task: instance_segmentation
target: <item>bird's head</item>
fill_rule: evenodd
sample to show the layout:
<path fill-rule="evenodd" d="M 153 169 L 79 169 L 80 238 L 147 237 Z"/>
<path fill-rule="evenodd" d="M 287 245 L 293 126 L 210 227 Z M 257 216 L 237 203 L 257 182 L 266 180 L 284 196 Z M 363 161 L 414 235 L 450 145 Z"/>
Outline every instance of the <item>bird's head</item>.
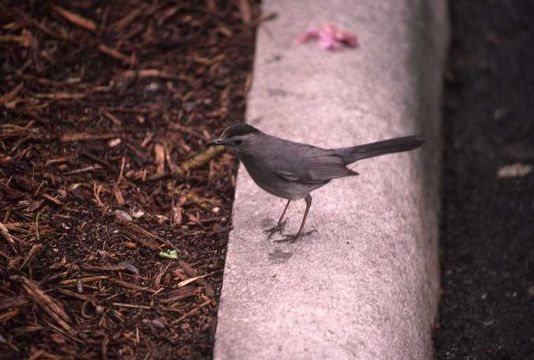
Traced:
<path fill-rule="evenodd" d="M 205 146 L 225 146 L 226 149 L 238 155 L 245 153 L 249 150 L 261 135 L 261 131 L 248 124 L 236 124 L 226 128 L 220 137 L 209 142 Z"/>

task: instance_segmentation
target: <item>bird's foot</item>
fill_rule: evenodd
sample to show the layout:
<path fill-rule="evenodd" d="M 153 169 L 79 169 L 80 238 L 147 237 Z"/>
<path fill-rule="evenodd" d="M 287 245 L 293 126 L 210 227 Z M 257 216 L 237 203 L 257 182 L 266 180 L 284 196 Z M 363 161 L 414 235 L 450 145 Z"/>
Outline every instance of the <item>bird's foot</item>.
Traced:
<path fill-rule="evenodd" d="M 275 233 L 279 233 L 281 234 L 285 228 L 288 219 L 287 218 L 280 222 L 278 223 L 274 226 L 270 228 L 264 230 L 264 232 L 268 234 L 268 239 L 270 239 Z"/>
<path fill-rule="evenodd" d="M 307 236 L 315 232 L 319 232 L 315 229 L 312 229 L 312 230 L 302 233 L 283 235 L 283 238 L 281 239 L 273 240 L 276 242 L 287 242 L 292 243 L 296 241 L 299 237 L 302 237 Z"/>

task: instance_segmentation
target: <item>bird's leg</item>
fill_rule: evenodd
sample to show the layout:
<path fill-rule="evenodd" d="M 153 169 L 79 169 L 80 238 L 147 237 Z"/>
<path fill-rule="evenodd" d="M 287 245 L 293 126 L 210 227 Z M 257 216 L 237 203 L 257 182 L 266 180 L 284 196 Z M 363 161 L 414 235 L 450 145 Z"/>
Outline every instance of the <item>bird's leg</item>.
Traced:
<path fill-rule="evenodd" d="M 282 221 L 289 205 L 291 200 L 288 200 L 280 217 L 276 225 L 271 228 L 267 229 L 264 230 L 264 232 L 269 234 L 268 237 L 269 240 L 272 236 L 274 234 L 277 232 L 282 232 L 284 228 L 287 221 L 288 220 Z"/>
<path fill-rule="evenodd" d="M 280 242 L 292 242 L 296 241 L 301 234 L 303 228 L 305 224 L 310 207 L 311 207 L 312 199 L 311 195 L 308 194 L 305 198 L 306 203 L 306 207 L 304 215 L 299 229 L 297 233 L 293 235 L 285 235 L 283 239 L 277 240 L 275 241 Z M 308 234 L 315 231 L 315 230 L 310 231 L 312 232 L 306 233 L 307 234 Z"/>

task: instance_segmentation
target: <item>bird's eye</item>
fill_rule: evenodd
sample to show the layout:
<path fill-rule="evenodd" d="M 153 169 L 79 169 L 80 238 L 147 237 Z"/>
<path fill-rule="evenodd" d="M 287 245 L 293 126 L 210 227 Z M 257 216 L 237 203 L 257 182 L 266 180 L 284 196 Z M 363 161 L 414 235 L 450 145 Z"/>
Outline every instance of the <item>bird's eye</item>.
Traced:
<path fill-rule="evenodd" d="M 242 140 L 234 140 L 233 143 L 235 145 L 240 145 L 242 142 Z"/>

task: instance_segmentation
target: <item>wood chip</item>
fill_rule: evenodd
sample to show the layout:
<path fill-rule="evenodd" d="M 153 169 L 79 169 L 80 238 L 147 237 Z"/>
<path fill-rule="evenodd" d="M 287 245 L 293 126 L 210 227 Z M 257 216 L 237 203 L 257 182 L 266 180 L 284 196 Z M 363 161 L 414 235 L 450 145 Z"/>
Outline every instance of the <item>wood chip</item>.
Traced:
<path fill-rule="evenodd" d="M 79 283 L 77 282 L 84 283 L 90 283 L 102 280 L 108 279 L 110 277 L 106 276 L 90 276 L 90 277 L 71 279 L 64 280 L 59 283 L 61 285 L 71 285 Z"/>
<path fill-rule="evenodd" d="M 14 237 L 10 234 L 8 229 L 1 221 L 0 224 L 0 233 L 10 244 L 14 245 L 15 243 Z"/>
<path fill-rule="evenodd" d="M 52 8 L 53 10 L 68 21 L 73 24 L 80 27 L 96 33 L 97 27 L 96 23 L 91 20 L 81 16 L 75 13 L 58 6 L 53 5 Z"/>
<path fill-rule="evenodd" d="M 19 92 L 23 87 L 24 84 L 21 82 L 10 91 L 5 94 L 1 97 L 0 98 L 0 104 L 5 104 L 13 101 L 16 97 Z"/>
<path fill-rule="evenodd" d="M 159 237 L 151 233 L 139 226 L 130 221 L 123 219 L 119 217 L 115 217 L 117 223 L 121 225 L 122 231 L 127 237 L 136 242 L 152 250 L 156 251 L 161 249 L 161 245 L 155 241 L 160 240 Z"/>
<path fill-rule="evenodd" d="M 135 65 L 137 61 L 136 62 L 135 56 L 131 55 L 131 56 L 126 55 L 115 49 L 109 47 L 103 44 L 98 45 L 98 50 L 104 54 L 105 54 L 115 59 L 123 62 L 130 65 Z"/>
<path fill-rule="evenodd" d="M 19 307 L 25 305 L 29 303 L 29 301 L 26 297 L 22 296 L 14 296 L 12 297 L 6 297 L 0 298 L 0 311 L 2 311 L 8 309 L 12 307 Z"/>
<path fill-rule="evenodd" d="M 51 196 L 47 194 L 42 194 L 43 197 L 56 205 L 64 205 L 64 203 L 58 199 Z"/>
<path fill-rule="evenodd" d="M 155 160 L 154 160 L 156 167 L 157 165 L 156 173 L 159 175 L 163 174 L 165 170 L 165 149 L 163 145 L 161 144 L 155 144 L 154 148 L 154 152 Z"/>
<path fill-rule="evenodd" d="M 249 0 L 239 0 L 238 4 L 242 19 L 245 24 L 250 24 L 252 18 L 251 9 L 249 2 Z"/>
<path fill-rule="evenodd" d="M 202 276 L 199 276 L 197 272 L 193 268 L 193 267 L 186 262 L 180 259 L 179 263 L 180 265 L 186 273 L 190 276 L 194 277 L 197 282 L 203 287 L 205 288 L 206 294 L 207 296 L 212 297 L 216 294 L 211 284 L 205 280 Z M 207 274 L 210 275 L 212 274 Z"/>
<path fill-rule="evenodd" d="M 66 172 L 62 175 L 74 175 L 87 172 L 91 172 L 97 170 L 102 169 L 102 166 L 98 165 L 93 165 L 67 172 Z"/>
<path fill-rule="evenodd" d="M 106 140 L 116 138 L 116 134 L 108 133 L 98 134 L 94 134 L 83 132 L 81 133 L 70 133 L 64 134 L 60 137 L 60 141 L 63 142 L 72 142 L 87 141 L 102 140 Z"/>
<path fill-rule="evenodd" d="M 76 332 L 69 324 L 71 321 L 61 305 L 54 299 L 41 290 L 37 284 L 22 275 L 15 275 L 10 277 L 10 279 L 20 282 L 31 300 L 35 302 L 38 305 L 47 313 L 68 333 L 73 336 L 75 336 Z"/>
<path fill-rule="evenodd" d="M 87 96 L 87 94 L 85 93 L 73 93 L 60 92 L 56 93 L 36 93 L 32 94 L 32 97 L 39 99 L 61 100 L 74 100 L 81 99 Z"/>
<path fill-rule="evenodd" d="M 44 247 L 40 244 L 36 244 L 34 245 L 33 245 L 28 253 L 25 258 L 23 262 L 19 267 L 19 271 L 23 269 L 30 264 L 32 260 L 43 248 Z"/>
<path fill-rule="evenodd" d="M 212 300 L 210 299 L 208 300 L 207 300 L 203 303 L 187 313 L 172 322 L 172 326 L 174 326 L 184 320 L 197 312 L 203 308 L 211 304 L 212 302 Z"/>

